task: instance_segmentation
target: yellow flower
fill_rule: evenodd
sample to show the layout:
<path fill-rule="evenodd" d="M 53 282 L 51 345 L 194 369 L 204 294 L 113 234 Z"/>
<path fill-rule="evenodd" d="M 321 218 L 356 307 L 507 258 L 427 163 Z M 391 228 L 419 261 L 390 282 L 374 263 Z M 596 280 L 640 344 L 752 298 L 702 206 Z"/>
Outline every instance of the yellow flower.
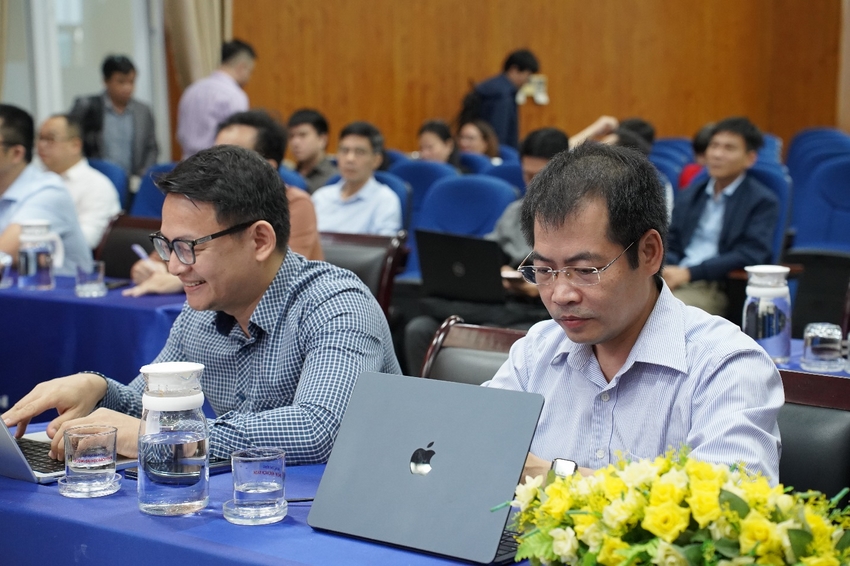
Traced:
<path fill-rule="evenodd" d="M 652 482 L 658 479 L 658 471 L 659 467 L 651 460 L 639 460 L 641 461 L 631 463 L 619 473 L 619 476 L 628 487 L 635 488 Z"/>
<path fill-rule="evenodd" d="M 640 513 L 643 506 L 644 498 L 634 491 L 629 491 L 624 497 L 614 500 L 604 509 L 602 514 L 604 523 L 610 528 L 612 534 L 621 535 L 625 534 L 627 528 L 635 524 L 640 518 Z"/>
<path fill-rule="evenodd" d="M 832 540 L 832 535 L 835 529 L 823 516 L 812 512 L 807 508 L 805 512 L 805 518 L 810 528 L 813 539 L 811 544 L 814 554 L 825 555 L 831 552 L 833 547 Z"/>
<path fill-rule="evenodd" d="M 610 501 L 620 498 L 620 496 L 628 490 L 628 488 L 624 481 L 612 473 L 608 473 L 603 476 L 603 482 L 602 486 L 605 497 Z"/>
<path fill-rule="evenodd" d="M 525 484 L 518 485 L 516 489 L 514 502 L 512 502 L 512 506 L 519 507 L 521 511 L 524 511 L 535 498 L 538 492 L 538 488 L 541 486 L 544 479 L 543 474 L 534 478 L 527 476 Z"/>
<path fill-rule="evenodd" d="M 701 528 L 705 528 L 710 522 L 719 518 L 721 514 L 721 508 L 719 502 L 720 489 L 714 482 L 697 480 L 691 483 L 691 494 L 686 500 L 691 510 L 692 515 Z"/>
<path fill-rule="evenodd" d="M 776 524 L 770 521 L 756 511 L 752 510 L 741 523 L 740 542 L 741 553 L 744 554 L 748 553 L 755 548 L 755 551 L 758 556 L 765 556 L 769 554 L 782 552 L 782 545 L 780 535 Z"/>
<path fill-rule="evenodd" d="M 678 505 L 682 500 L 685 494 L 685 490 L 672 483 L 657 481 L 651 486 L 649 505 L 656 506 L 667 502 L 671 502 Z"/>
<path fill-rule="evenodd" d="M 745 495 L 744 499 L 753 507 L 758 508 L 760 512 L 767 512 L 765 507 L 773 490 L 769 484 L 767 478 L 763 476 L 759 476 L 749 481 L 742 482 L 741 488 Z"/>
<path fill-rule="evenodd" d="M 689 479 L 687 473 L 683 470 L 679 468 L 672 468 L 660 477 L 661 482 L 673 484 L 685 491 L 688 487 Z"/>
<path fill-rule="evenodd" d="M 670 544 L 665 541 L 660 541 L 655 555 L 651 558 L 651 562 L 659 566 L 688 566 L 688 561 L 683 555 Z"/>
<path fill-rule="evenodd" d="M 597 562 L 606 566 L 616 566 L 625 561 L 625 557 L 621 554 L 617 553 L 617 550 L 627 549 L 630 545 L 617 537 L 605 537 L 604 541 L 597 557 Z"/>
<path fill-rule="evenodd" d="M 727 476 L 727 469 L 723 466 L 689 459 L 685 465 L 685 469 L 691 481 L 697 480 L 715 482 L 718 486 L 722 485 Z"/>
<path fill-rule="evenodd" d="M 645 516 L 641 524 L 644 529 L 666 541 L 672 543 L 688 526 L 690 513 L 688 509 L 668 501 L 660 505 L 646 507 Z"/>
<path fill-rule="evenodd" d="M 558 528 L 550 530 L 548 534 L 553 539 L 552 550 L 560 559 L 564 563 L 576 562 L 578 556 L 579 542 L 572 528 L 568 527 L 564 528 Z"/>
<path fill-rule="evenodd" d="M 546 501 L 539 506 L 538 513 L 543 514 L 547 514 L 556 519 L 561 520 L 565 512 L 571 508 L 573 503 L 567 483 L 561 479 L 557 479 L 543 490 L 547 497 Z"/>
<path fill-rule="evenodd" d="M 830 554 L 828 555 L 803 557 L 800 561 L 806 566 L 839 566 L 840 562 L 834 555 Z"/>

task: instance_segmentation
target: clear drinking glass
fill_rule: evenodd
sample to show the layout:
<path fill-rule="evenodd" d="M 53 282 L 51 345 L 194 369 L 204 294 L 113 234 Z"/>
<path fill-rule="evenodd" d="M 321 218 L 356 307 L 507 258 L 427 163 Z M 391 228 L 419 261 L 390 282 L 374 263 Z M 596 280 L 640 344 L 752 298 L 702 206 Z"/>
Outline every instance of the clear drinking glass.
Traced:
<path fill-rule="evenodd" d="M 816 372 L 838 372 L 844 369 L 845 362 L 842 356 L 841 346 L 842 340 L 842 332 L 839 325 L 830 323 L 811 323 L 806 326 L 804 333 L 804 344 L 800 364 L 804 370 Z"/>
<path fill-rule="evenodd" d="M 117 428 L 113 426 L 101 425 L 81 425 L 67 429 L 64 434 L 65 452 L 65 477 L 59 480 L 59 490 L 62 495 L 73 498 L 85 498 L 105 496 L 116 492 L 120 488 L 121 476 L 116 473 L 116 450 Z"/>
<path fill-rule="evenodd" d="M 285 451 L 275 448 L 253 448 L 232 452 L 231 459 L 233 486 L 233 499 L 223 505 L 223 516 L 230 522 L 243 525 L 260 525 L 278 522 L 286 516 L 288 507 L 285 497 Z"/>

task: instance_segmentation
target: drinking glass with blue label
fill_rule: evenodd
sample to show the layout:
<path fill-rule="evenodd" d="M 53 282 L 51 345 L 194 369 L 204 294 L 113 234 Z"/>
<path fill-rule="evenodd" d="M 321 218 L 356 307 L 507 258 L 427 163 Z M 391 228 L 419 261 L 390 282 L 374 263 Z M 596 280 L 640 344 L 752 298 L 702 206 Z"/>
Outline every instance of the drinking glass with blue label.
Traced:
<path fill-rule="evenodd" d="M 54 273 L 54 267 L 61 268 L 64 262 L 64 249 L 62 241 L 58 234 L 50 231 L 50 223 L 46 220 L 30 220 L 21 222 L 21 233 L 19 237 L 18 266 L 18 275 L 17 284 L 20 289 L 33 290 L 49 290 L 55 287 Z"/>
<path fill-rule="evenodd" d="M 233 499 L 224 503 L 223 508 L 224 517 L 231 523 L 245 525 L 263 525 L 281 521 L 287 514 L 288 507 L 285 497 L 285 451 L 275 448 L 252 448 L 238 451 L 232 453 L 231 460 L 233 479 Z"/>

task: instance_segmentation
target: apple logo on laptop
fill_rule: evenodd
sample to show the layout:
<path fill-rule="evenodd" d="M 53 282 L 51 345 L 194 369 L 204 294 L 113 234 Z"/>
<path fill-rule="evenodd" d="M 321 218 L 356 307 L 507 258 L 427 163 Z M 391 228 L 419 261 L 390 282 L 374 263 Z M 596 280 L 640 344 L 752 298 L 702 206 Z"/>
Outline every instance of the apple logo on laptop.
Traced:
<path fill-rule="evenodd" d="M 410 462 L 410 470 L 412 474 L 425 475 L 431 471 L 431 458 L 435 455 L 435 451 L 430 449 L 434 443 L 432 440 L 425 448 L 417 448 L 412 455 Z"/>

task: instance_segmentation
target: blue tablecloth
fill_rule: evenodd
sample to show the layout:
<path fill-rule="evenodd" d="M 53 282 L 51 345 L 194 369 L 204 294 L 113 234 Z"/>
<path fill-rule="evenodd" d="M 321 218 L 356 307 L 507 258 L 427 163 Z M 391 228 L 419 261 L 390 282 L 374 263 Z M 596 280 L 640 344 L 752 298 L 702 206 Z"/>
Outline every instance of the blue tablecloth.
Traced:
<path fill-rule="evenodd" d="M 120 491 L 113 495 L 94 499 L 69 499 L 60 495 L 57 484 L 41 485 L 0 477 L 0 564 L 110 564 L 160 566 L 175 564 L 230 565 L 351 564 L 356 565 L 396 564 L 423 565 L 454 563 L 445 559 L 313 530 L 306 522 L 311 503 L 291 503 L 287 517 L 280 523 L 263 526 L 239 526 L 228 523 L 222 516 L 222 504 L 232 498 L 232 474 L 226 473 L 211 477 L 209 506 L 200 513 L 178 517 L 157 517 L 143 514 L 137 507 L 136 481 L 124 479 Z M 324 465 L 288 467 L 286 479 L 286 498 L 314 497 Z"/>
<path fill-rule="evenodd" d="M 22 291 L 15 288 L 0 290 L 0 342 L 3 354 L 0 363 L 0 412 L 15 402 L 41 381 L 86 370 L 98 371 L 125 383 L 136 376 L 140 367 L 153 360 L 163 346 L 173 323 L 181 309 L 185 298 L 183 294 L 137 297 L 123 297 L 120 290 L 112 290 L 102 298 L 79 298 L 74 295 L 74 279 L 69 277 L 58 277 L 56 289 L 49 291 Z"/>

